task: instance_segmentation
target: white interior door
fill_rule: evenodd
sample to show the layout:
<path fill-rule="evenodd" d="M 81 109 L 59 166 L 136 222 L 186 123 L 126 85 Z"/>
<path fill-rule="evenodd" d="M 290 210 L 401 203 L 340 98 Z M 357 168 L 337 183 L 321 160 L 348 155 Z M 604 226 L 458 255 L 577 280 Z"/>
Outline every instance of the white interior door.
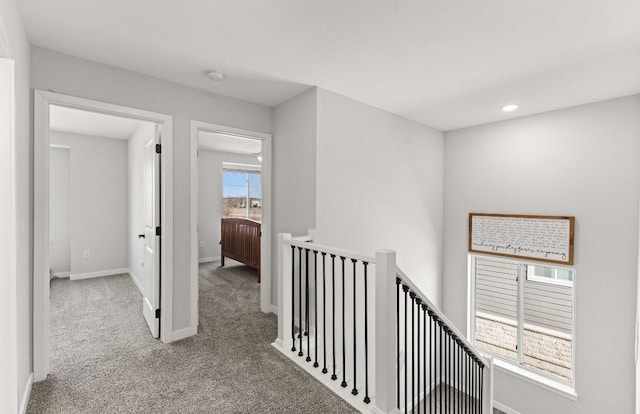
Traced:
<path fill-rule="evenodd" d="M 144 156 L 144 214 L 145 260 L 144 267 L 145 271 L 143 309 L 144 317 L 154 338 L 158 338 L 160 333 L 160 278 L 161 274 L 160 259 L 161 239 L 160 234 L 160 154 L 158 149 L 160 141 L 160 127 L 156 124 L 154 136 L 145 143 Z"/>

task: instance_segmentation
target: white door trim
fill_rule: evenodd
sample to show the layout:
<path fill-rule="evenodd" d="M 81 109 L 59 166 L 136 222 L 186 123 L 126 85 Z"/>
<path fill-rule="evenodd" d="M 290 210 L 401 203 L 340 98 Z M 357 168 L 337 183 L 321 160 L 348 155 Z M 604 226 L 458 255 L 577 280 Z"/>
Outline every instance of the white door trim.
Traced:
<path fill-rule="evenodd" d="M 260 302 L 262 313 L 272 312 L 271 297 L 271 236 L 272 214 L 271 181 L 272 163 L 272 135 L 265 133 L 198 121 L 191 121 L 191 244 L 191 318 L 192 326 L 198 326 L 198 270 L 199 266 L 197 229 L 198 219 L 198 161 L 197 157 L 198 145 L 198 131 L 204 131 L 221 133 L 262 140 L 262 165 L 263 185 L 262 190 L 263 196 L 261 252 L 261 271 Z"/>
<path fill-rule="evenodd" d="M 40 90 L 34 90 L 34 233 L 33 350 L 34 382 L 46 379 L 50 366 L 49 331 L 50 327 L 49 300 L 49 183 L 48 175 L 49 163 L 49 108 L 51 104 L 144 120 L 160 124 L 162 129 L 161 180 L 162 230 L 163 246 L 161 254 L 162 266 L 162 280 L 161 303 L 162 310 L 161 327 L 161 341 L 167 343 L 172 341 L 173 273 L 173 117 L 168 115 Z"/>
<path fill-rule="evenodd" d="M 0 81 L 4 94 L 0 97 L 0 178 L 0 233 L 2 249 L 0 253 L 0 262 L 7 273 L 0 297 L 0 357 L 0 405 L 9 411 L 17 412 L 19 408 L 18 363 L 17 304 L 17 243 L 16 178 L 16 129 L 15 60 L 9 46 L 6 42 L 2 25 L 0 23 L 0 56 L 3 75 Z"/>

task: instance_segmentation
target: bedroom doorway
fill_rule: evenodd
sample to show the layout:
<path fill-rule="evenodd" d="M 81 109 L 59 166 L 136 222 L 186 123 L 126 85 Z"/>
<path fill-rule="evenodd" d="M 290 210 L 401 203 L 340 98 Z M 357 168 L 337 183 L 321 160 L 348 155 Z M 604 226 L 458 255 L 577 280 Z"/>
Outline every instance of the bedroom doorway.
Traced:
<path fill-rule="evenodd" d="M 52 186 L 50 179 L 54 158 L 51 153 L 51 143 L 71 150 L 70 189 L 70 210 L 76 212 L 71 217 L 71 250 L 70 267 L 66 273 L 73 280 L 85 279 L 104 280 L 99 278 L 112 275 L 131 276 L 132 282 L 143 280 L 142 285 L 135 283 L 141 293 L 140 314 L 146 321 L 152 336 L 166 343 L 172 341 L 172 318 L 163 316 L 172 313 L 172 258 L 173 254 L 172 231 L 172 120 L 171 116 L 39 90 L 34 90 L 34 232 L 33 347 L 34 381 L 45 380 L 50 370 L 51 344 L 51 287 L 52 261 L 51 236 L 56 232 L 51 223 L 62 221 L 56 215 L 52 220 L 50 201 Z M 134 276 L 127 245 L 146 246 L 136 257 L 147 255 L 142 259 L 136 259 L 145 269 Z M 128 204 L 128 190 L 133 183 L 139 184 L 140 202 L 134 207 Z M 132 208 L 143 217 L 138 226 L 128 222 Z M 78 129 L 71 130 L 59 125 L 54 127 L 54 119 Z M 108 223 L 111 228 L 92 228 L 96 224 Z M 137 153 L 133 160 L 128 156 Z M 135 169 L 127 168 L 130 163 Z"/>
<path fill-rule="evenodd" d="M 192 258 L 191 287 L 194 306 L 192 310 L 192 323 L 197 324 L 199 313 L 199 272 L 201 263 L 215 262 L 217 266 L 230 263 L 243 264 L 243 268 L 250 270 L 255 274 L 254 282 L 259 284 L 260 308 L 262 312 L 275 312 L 272 305 L 271 254 L 270 242 L 271 236 L 271 135 L 263 133 L 207 123 L 191 121 L 192 195 L 192 212 L 191 217 L 192 235 L 191 246 Z M 242 242 L 245 248 L 233 250 L 227 247 Z M 244 240 L 228 241 L 240 235 Z"/>

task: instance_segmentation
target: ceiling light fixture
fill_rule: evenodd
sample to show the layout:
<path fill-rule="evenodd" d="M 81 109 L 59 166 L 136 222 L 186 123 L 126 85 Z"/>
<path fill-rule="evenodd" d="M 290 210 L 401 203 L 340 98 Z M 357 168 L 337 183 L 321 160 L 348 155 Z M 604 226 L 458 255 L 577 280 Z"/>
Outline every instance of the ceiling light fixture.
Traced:
<path fill-rule="evenodd" d="M 218 71 L 209 71 L 208 70 L 207 75 L 211 80 L 218 82 L 224 80 L 224 74 Z"/>
<path fill-rule="evenodd" d="M 502 107 L 502 110 L 506 112 L 512 112 L 516 110 L 519 106 L 516 104 L 509 104 Z"/>

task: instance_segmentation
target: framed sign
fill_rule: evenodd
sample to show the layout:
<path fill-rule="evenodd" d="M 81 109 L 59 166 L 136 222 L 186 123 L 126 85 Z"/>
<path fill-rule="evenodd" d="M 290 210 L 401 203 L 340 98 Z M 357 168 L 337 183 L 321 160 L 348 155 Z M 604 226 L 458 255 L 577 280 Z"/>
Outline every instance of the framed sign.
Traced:
<path fill-rule="evenodd" d="M 575 217 L 561 216 L 543 216 L 469 213 L 469 252 L 481 253 L 502 256 L 529 259 L 539 261 L 561 264 L 572 265 L 574 256 L 574 235 Z"/>

